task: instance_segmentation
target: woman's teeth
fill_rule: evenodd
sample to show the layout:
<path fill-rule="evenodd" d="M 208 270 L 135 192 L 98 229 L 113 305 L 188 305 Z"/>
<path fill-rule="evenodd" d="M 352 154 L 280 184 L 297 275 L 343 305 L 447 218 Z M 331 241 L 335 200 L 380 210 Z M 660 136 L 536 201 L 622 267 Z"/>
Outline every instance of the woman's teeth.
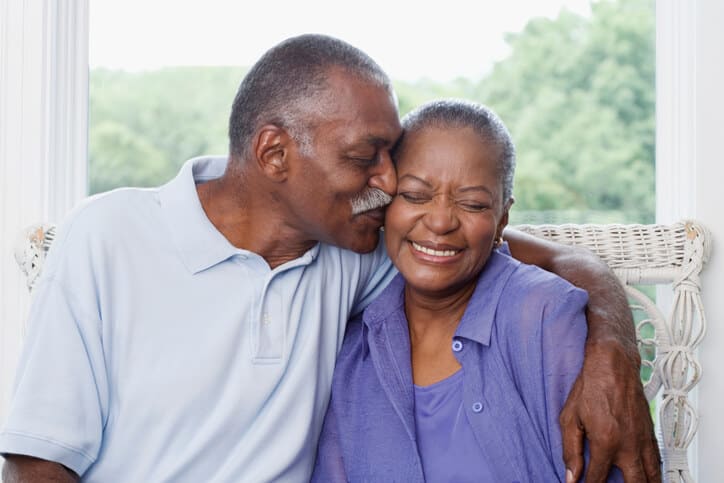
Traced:
<path fill-rule="evenodd" d="M 414 249 L 421 252 L 432 256 L 443 257 L 450 257 L 458 253 L 458 250 L 435 250 L 430 248 L 424 247 L 412 241 L 411 243 Z"/>

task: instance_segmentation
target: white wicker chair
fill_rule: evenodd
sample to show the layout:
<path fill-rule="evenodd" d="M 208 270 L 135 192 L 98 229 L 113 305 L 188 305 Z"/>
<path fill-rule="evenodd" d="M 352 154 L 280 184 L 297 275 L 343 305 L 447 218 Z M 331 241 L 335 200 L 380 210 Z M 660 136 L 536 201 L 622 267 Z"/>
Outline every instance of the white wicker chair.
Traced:
<path fill-rule="evenodd" d="M 664 462 L 664 480 L 673 482 L 692 482 L 687 456 L 687 450 L 697 430 L 698 416 L 687 396 L 701 378 L 702 368 L 695 356 L 695 350 L 705 335 L 706 321 L 701 298 L 700 273 L 709 255 L 710 237 L 708 230 L 700 224 L 691 220 L 668 225 L 521 225 L 515 228 L 540 237 L 561 243 L 586 247 L 606 261 L 623 283 L 632 301 L 632 310 L 638 315 L 637 330 L 639 347 L 643 356 L 645 394 L 650 401 L 661 395 L 658 405 L 659 442 Z M 51 225 L 35 225 L 24 233 L 16 248 L 16 258 L 27 277 L 28 286 L 31 290 L 41 272 L 46 253 L 54 236 L 55 228 Z M 667 317 L 651 297 L 641 290 L 640 285 L 663 285 L 673 288 L 673 301 Z"/>
<path fill-rule="evenodd" d="M 605 260 L 623 283 L 630 298 L 633 312 L 638 313 L 637 332 L 639 347 L 648 373 L 644 379 L 645 394 L 650 401 L 661 393 L 658 409 L 659 443 L 664 463 L 664 481 L 677 482 L 693 482 L 686 452 L 698 428 L 698 416 L 689 399 L 688 395 L 701 378 L 702 368 L 695 355 L 695 349 L 701 342 L 706 332 L 706 320 L 701 297 L 701 286 L 699 275 L 708 258 L 710 250 L 710 235 L 707 229 L 697 222 L 685 221 L 669 225 L 521 225 L 516 228 L 540 237 L 566 244 L 586 247 Z M 640 289 L 639 285 L 663 285 L 673 288 L 673 301 L 667 317 L 651 298 Z"/>

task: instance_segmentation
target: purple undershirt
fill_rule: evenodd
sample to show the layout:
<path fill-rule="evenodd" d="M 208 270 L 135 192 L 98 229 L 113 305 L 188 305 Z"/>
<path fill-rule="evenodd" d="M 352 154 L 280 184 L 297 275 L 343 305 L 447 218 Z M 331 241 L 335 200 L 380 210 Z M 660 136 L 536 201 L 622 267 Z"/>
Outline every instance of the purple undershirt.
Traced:
<path fill-rule="evenodd" d="M 426 482 L 452 482 L 461 483 L 487 481 L 494 481 L 495 479 L 489 468 L 489 462 L 484 460 L 471 426 L 467 419 L 463 405 L 463 368 L 452 375 L 436 383 L 423 387 L 415 385 L 415 419 L 418 448 L 422 462 Z"/>

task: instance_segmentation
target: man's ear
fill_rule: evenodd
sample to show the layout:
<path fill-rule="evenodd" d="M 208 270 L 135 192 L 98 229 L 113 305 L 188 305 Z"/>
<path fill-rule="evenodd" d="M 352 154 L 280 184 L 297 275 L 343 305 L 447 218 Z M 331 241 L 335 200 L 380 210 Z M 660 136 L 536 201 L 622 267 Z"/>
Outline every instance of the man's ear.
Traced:
<path fill-rule="evenodd" d="M 275 181 L 281 182 L 286 180 L 288 173 L 288 159 L 290 137 L 284 129 L 274 125 L 269 124 L 262 127 L 258 132 L 255 138 L 254 150 L 255 160 L 260 169 L 266 176 Z"/>

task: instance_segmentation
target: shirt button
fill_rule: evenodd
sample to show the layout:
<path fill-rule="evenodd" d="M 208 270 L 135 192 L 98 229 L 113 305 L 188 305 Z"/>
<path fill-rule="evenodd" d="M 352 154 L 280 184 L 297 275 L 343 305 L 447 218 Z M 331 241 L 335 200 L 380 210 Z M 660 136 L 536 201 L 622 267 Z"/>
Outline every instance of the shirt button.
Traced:
<path fill-rule="evenodd" d="M 479 413 L 483 410 L 483 406 L 482 402 L 475 402 L 474 404 L 473 402 L 472 408 L 473 412 L 478 413 Z"/>
<path fill-rule="evenodd" d="M 463 348 L 463 344 L 459 339 L 458 341 L 457 339 L 453 341 L 452 346 L 452 350 L 455 352 L 460 352 Z"/>

